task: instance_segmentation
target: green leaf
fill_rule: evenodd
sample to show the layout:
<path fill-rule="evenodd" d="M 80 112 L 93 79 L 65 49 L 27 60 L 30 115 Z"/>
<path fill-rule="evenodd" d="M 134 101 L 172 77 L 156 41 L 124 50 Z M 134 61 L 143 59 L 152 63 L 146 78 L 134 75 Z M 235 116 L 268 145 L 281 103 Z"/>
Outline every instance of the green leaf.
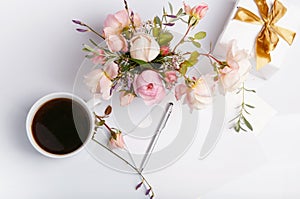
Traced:
<path fill-rule="evenodd" d="M 169 1 L 168 3 L 171 14 L 173 14 L 173 7 L 171 3 Z"/>
<path fill-rule="evenodd" d="M 158 39 L 158 43 L 161 45 L 159 46 L 166 45 L 173 39 L 173 35 L 171 33 L 167 32 L 164 32 L 160 34 Z"/>
<path fill-rule="evenodd" d="M 189 59 L 188 60 L 191 64 L 191 66 L 195 65 L 198 61 L 198 57 L 200 56 L 200 53 L 196 51 L 192 52 Z"/>
<path fill-rule="evenodd" d="M 254 109 L 255 107 L 249 104 L 246 104 L 244 105 L 250 108 Z"/>
<path fill-rule="evenodd" d="M 140 65 L 144 65 L 148 64 L 148 63 L 142 60 L 131 58 L 130 60 Z"/>
<path fill-rule="evenodd" d="M 167 15 L 167 13 L 165 7 L 163 7 L 163 15 Z"/>
<path fill-rule="evenodd" d="M 187 38 L 191 41 L 194 41 L 196 39 L 193 37 L 189 37 Z"/>
<path fill-rule="evenodd" d="M 202 31 L 199 32 L 194 35 L 194 37 L 195 39 L 200 40 L 205 38 L 206 36 L 206 32 Z"/>
<path fill-rule="evenodd" d="M 95 42 L 91 39 L 89 39 L 90 43 L 92 43 L 95 47 L 99 46 L 95 43 L 97 42 Z"/>
<path fill-rule="evenodd" d="M 181 7 L 179 11 L 178 11 L 176 15 L 177 17 L 181 15 L 183 13 L 183 9 Z"/>
<path fill-rule="evenodd" d="M 90 59 L 94 57 L 94 55 L 92 55 L 88 54 L 90 55 L 85 55 L 86 58 Z"/>
<path fill-rule="evenodd" d="M 243 119 L 245 124 L 248 128 L 249 129 L 252 131 L 253 131 L 253 127 L 252 126 L 249 122 L 244 116 Z"/>
<path fill-rule="evenodd" d="M 158 37 L 161 31 L 161 28 L 154 27 L 152 31 L 154 37 Z"/>
<path fill-rule="evenodd" d="M 236 132 L 239 132 L 240 130 L 240 126 L 241 125 L 237 124 L 236 125 L 234 128 Z"/>
<path fill-rule="evenodd" d="M 101 120 L 95 124 L 98 126 L 103 126 L 105 124 L 105 120 Z"/>
<path fill-rule="evenodd" d="M 195 51 L 193 52 L 192 52 L 188 60 L 186 60 L 182 63 L 180 64 L 180 68 L 179 72 L 184 76 L 186 73 L 188 68 L 194 65 L 198 62 L 198 58 L 200 55 L 201 54 L 196 51 Z"/>
<path fill-rule="evenodd" d="M 192 43 L 195 47 L 200 48 L 201 48 L 201 44 L 199 42 L 193 41 L 192 42 Z"/>
<path fill-rule="evenodd" d="M 244 110 L 247 114 L 251 115 L 250 111 L 249 113 L 245 108 Z"/>
<path fill-rule="evenodd" d="M 256 91 L 255 90 L 245 89 L 245 91 L 256 93 Z"/>
<path fill-rule="evenodd" d="M 83 46 L 85 47 L 81 50 L 89 52 L 94 52 L 94 49 L 89 46 L 85 44 Z"/>
<path fill-rule="evenodd" d="M 157 16 L 156 16 L 153 21 L 154 23 L 155 28 L 158 24 L 161 28 L 162 24 L 162 23 L 159 17 Z"/>
<path fill-rule="evenodd" d="M 242 89 L 240 89 L 235 93 L 238 94 L 244 89 L 240 88 Z"/>
<path fill-rule="evenodd" d="M 185 75 L 187 71 L 188 66 L 189 68 L 187 61 L 183 62 L 180 66 L 180 70 L 179 71 L 182 76 L 186 76 Z"/>

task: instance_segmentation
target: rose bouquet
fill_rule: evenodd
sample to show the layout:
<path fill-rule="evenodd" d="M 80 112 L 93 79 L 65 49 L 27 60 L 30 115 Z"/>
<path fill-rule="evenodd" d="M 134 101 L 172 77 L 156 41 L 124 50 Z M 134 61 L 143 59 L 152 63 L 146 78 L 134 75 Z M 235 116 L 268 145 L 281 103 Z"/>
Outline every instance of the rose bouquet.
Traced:
<path fill-rule="evenodd" d="M 136 97 L 142 98 L 146 105 L 151 105 L 159 103 L 165 96 L 167 90 L 172 90 L 175 86 L 175 95 L 177 99 L 186 94 L 185 101 L 191 109 L 199 109 L 204 108 L 211 103 L 211 98 L 210 89 L 202 77 L 198 78 L 190 77 L 186 75 L 188 68 L 197 64 L 200 53 L 196 51 L 190 52 L 182 52 L 176 49 L 185 42 L 191 42 L 198 48 L 202 45 L 198 42 L 206 36 L 205 32 L 198 32 L 193 36 L 189 36 L 190 31 L 195 28 L 199 21 L 204 17 L 208 7 L 205 3 L 191 8 L 187 5 L 180 9 L 174 15 L 172 7 L 170 3 L 170 13 L 164 12 L 162 17 L 157 16 L 152 20 L 142 23 L 139 15 L 128 9 L 122 10 L 114 14 L 108 15 L 104 22 L 103 32 L 100 34 L 95 31 L 85 24 L 77 20 L 72 22 L 87 28 L 76 29 L 81 32 L 91 31 L 95 33 L 105 40 L 105 45 L 101 47 L 92 41 L 94 48 L 85 45 L 83 50 L 90 53 L 86 56 L 100 66 L 86 75 L 86 82 L 92 93 L 96 94 L 105 100 L 110 99 L 114 92 L 120 92 L 120 101 L 121 105 L 128 105 Z M 171 45 L 174 36 L 167 28 L 173 26 L 179 21 L 187 24 L 187 29 L 185 34 L 181 40 L 175 45 Z M 176 85 L 180 78 L 184 79 L 184 83 Z"/>
<path fill-rule="evenodd" d="M 175 11 L 169 2 L 169 11 L 163 7 L 162 16 L 155 16 L 152 20 L 142 21 L 139 14 L 129 9 L 126 1 L 124 0 L 125 9 L 108 15 L 104 21 L 102 30 L 100 34 L 88 25 L 78 20 L 72 21 L 81 27 L 76 30 L 82 32 L 93 32 L 105 41 L 100 45 L 90 39 L 92 46 L 85 44 L 83 50 L 87 52 L 86 56 L 95 64 L 95 68 L 85 76 L 85 83 L 93 94 L 103 100 L 109 100 L 118 91 L 121 105 L 126 106 L 139 96 L 147 106 L 157 104 L 163 100 L 168 91 L 174 91 L 177 100 L 183 99 L 190 109 L 203 109 L 210 105 L 217 89 L 222 91 L 219 93 L 234 92 L 243 93 L 243 100 L 233 126 L 236 131 L 252 129 L 251 125 L 247 120 L 245 116 L 253 106 L 245 103 L 244 98 L 245 91 L 255 92 L 244 87 L 244 83 L 251 67 L 248 55 L 244 50 L 237 49 L 234 40 L 228 44 L 226 60 L 220 60 L 212 54 L 212 50 L 206 53 L 200 51 L 201 46 L 200 41 L 206 37 L 206 33 L 202 31 L 194 33 L 195 29 L 208 10 L 208 5 L 204 3 L 191 7 L 184 3 L 182 8 Z M 105 122 L 105 118 L 110 114 L 103 116 L 96 116 L 96 123 L 100 126 L 105 126 L 111 134 L 110 147 L 124 148 L 125 144 L 120 131 L 109 127 Z M 195 76 L 189 74 L 189 69 L 200 67 L 198 63 L 200 57 L 205 57 L 209 59 L 212 67 L 212 73 Z M 179 40 L 175 41 L 174 33 L 169 30 L 178 23 L 184 23 L 186 28 Z M 196 50 L 190 51 L 182 51 L 181 46 L 186 43 L 192 44 Z M 151 187 L 146 193 L 152 198 L 154 194 Z"/>

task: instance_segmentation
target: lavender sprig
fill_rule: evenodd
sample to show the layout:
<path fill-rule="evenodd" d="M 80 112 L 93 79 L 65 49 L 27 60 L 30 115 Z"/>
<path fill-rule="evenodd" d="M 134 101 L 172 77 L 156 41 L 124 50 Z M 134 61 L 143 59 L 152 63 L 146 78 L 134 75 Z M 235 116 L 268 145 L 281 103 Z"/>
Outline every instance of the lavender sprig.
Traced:
<path fill-rule="evenodd" d="M 87 28 L 88 29 L 77 28 L 76 30 L 79 32 L 86 32 L 90 31 L 92 32 L 103 39 L 105 39 L 104 36 L 99 33 L 92 28 L 88 25 L 84 23 L 79 20 L 73 19 L 72 21 L 74 24 L 82 26 Z"/>

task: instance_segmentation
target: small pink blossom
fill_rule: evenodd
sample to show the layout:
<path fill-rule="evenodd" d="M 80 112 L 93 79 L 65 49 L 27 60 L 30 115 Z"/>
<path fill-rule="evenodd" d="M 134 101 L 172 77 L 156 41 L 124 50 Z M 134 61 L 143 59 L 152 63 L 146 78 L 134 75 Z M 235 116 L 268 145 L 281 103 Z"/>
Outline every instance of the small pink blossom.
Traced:
<path fill-rule="evenodd" d="M 241 84 L 246 80 L 248 75 L 251 68 L 251 64 L 249 60 L 249 56 L 247 52 L 244 50 L 238 50 L 236 44 L 236 42 L 237 41 L 233 40 L 229 43 L 228 47 L 227 54 L 226 58 L 227 64 L 224 68 L 219 70 L 220 74 L 220 78 L 224 89 L 226 91 L 231 92 L 239 88 L 240 88 Z"/>
<path fill-rule="evenodd" d="M 171 51 L 169 46 L 161 46 L 160 48 L 160 52 L 162 56 L 167 56 L 170 52 Z"/>
<path fill-rule="evenodd" d="M 105 64 L 106 60 L 105 57 L 105 53 L 102 49 L 98 49 L 97 52 L 98 53 L 94 53 L 94 57 L 92 58 L 92 62 L 95 64 L 103 64 L 101 65 Z"/>
<path fill-rule="evenodd" d="M 135 95 L 131 93 L 123 91 L 122 93 L 121 91 L 120 98 L 120 105 L 122 106 L 126 106 L 130 104 L 133 100 L 135 97 Z"/>
<path fill-rule="evenodd" d="M 164 87 L 160 75 L 156 72 L 152 70 L 144 70 L 140 75 L 136 76 L 133 85 L 135 93 L 143 99 L 146 105 L 152 105 L 160 102 L 165 96 L 166 95 Z"/>
<path fill-rule="evenodd" d="M 116 134 L 115 132 L 115 139 L 114 136 L 111 136 L 110 140 L 109 141 L 109 145 L 112 149 L 119 148 L 123 149 L 125 147 L 125 143 L 121 132 L 117 132 Z"/>
<path fill-rule="evenodd" d="M 176 71 L 168 71 L 166 72 L 165 73 L 166 77 L 165 78 L 166 82 L 169 83 L 173 84 L 176 83 L 178 77 L 177 76 Z"/>
<path fill-rule="evenodd" d="M 181 99 L 181 98 L 184 94 L 185 96 L 184 102 L 187 103 L 191 110 L 195 109 L 200 110 L 198 109 L 203 109 L 205 108 L 212 103 L 212 98 L 210 90 L 207 84 L 203 78 L 199 78 L 191 85 L 180 84 L 176 86 L 175 91 L 175 96 L 177 100 Z"/>

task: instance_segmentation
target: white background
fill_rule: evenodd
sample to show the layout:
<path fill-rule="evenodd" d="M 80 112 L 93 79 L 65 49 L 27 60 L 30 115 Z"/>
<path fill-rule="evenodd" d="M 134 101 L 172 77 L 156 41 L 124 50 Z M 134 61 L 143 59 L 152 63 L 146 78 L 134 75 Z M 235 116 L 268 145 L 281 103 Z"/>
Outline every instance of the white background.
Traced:
<path fill-rule="evenodd" d="M 56 91 L 71 91 L 76 73 L 84 57 L 80 46 L 95 36 L 74 32 L 75 27 L 70 21 L 75 18 L 83 20 L 100 31 L 105 15 L 118 11 L 123 8 L 122 0 L 54 0 L 50 1 L 40 0 L 0 0 L 0 58 L 1 62 L 0 83 L 1 94 L 0 105 L 0 198 L 7 199 L 23 198 L 28 199 L 60 199 L 128 198 L 132 199 L 145 198 L 143 189 L 135 192 L 134 187 L 139 182 L 137 176 L 117 172 L 104 166 L 95 160 L 85 150 L 72 158 L 57 160 L 44 157 L 34 150 L 26 137 L 25 120 L 28 110 L 36 100 L 46 94 Z M 268 81 L 260 81 L 256 89 L 259 96 L 278 111 L 260 134 L 246 133 L 237 134 L 231 131 L 225 131 L 215 150 L 204 160 L 198 160 L 203 136 L 199 134 L 192 146 L 182 158 L 171 166 L 156 173 L 146 174 L 153 186 L 158 198 L 189 199 L 254 199 L 293 199 L 300 198 L 300 144 L 300 128 L 299 59 L 300 48 L 298 34 L 280 71 Z M 234 0 L 206 0 L 210 7 L 208 14 L 197 29 L 207 31 L 208 36 L 203 44 L 207 49 L 210 42 L 214 44 L 223 27 Z M 145 19 L 161 13 L 162 6 L 168 3 L 164 0 L 128 0 L 131 7 Z M 299 6 L 299 1 L 289 0 L 293 6 Z M 178 7 L 183 3 L 177 0 L 171 2 Z M 200 1 L 186 0 L 189 4 L 194 5 Z"/>

